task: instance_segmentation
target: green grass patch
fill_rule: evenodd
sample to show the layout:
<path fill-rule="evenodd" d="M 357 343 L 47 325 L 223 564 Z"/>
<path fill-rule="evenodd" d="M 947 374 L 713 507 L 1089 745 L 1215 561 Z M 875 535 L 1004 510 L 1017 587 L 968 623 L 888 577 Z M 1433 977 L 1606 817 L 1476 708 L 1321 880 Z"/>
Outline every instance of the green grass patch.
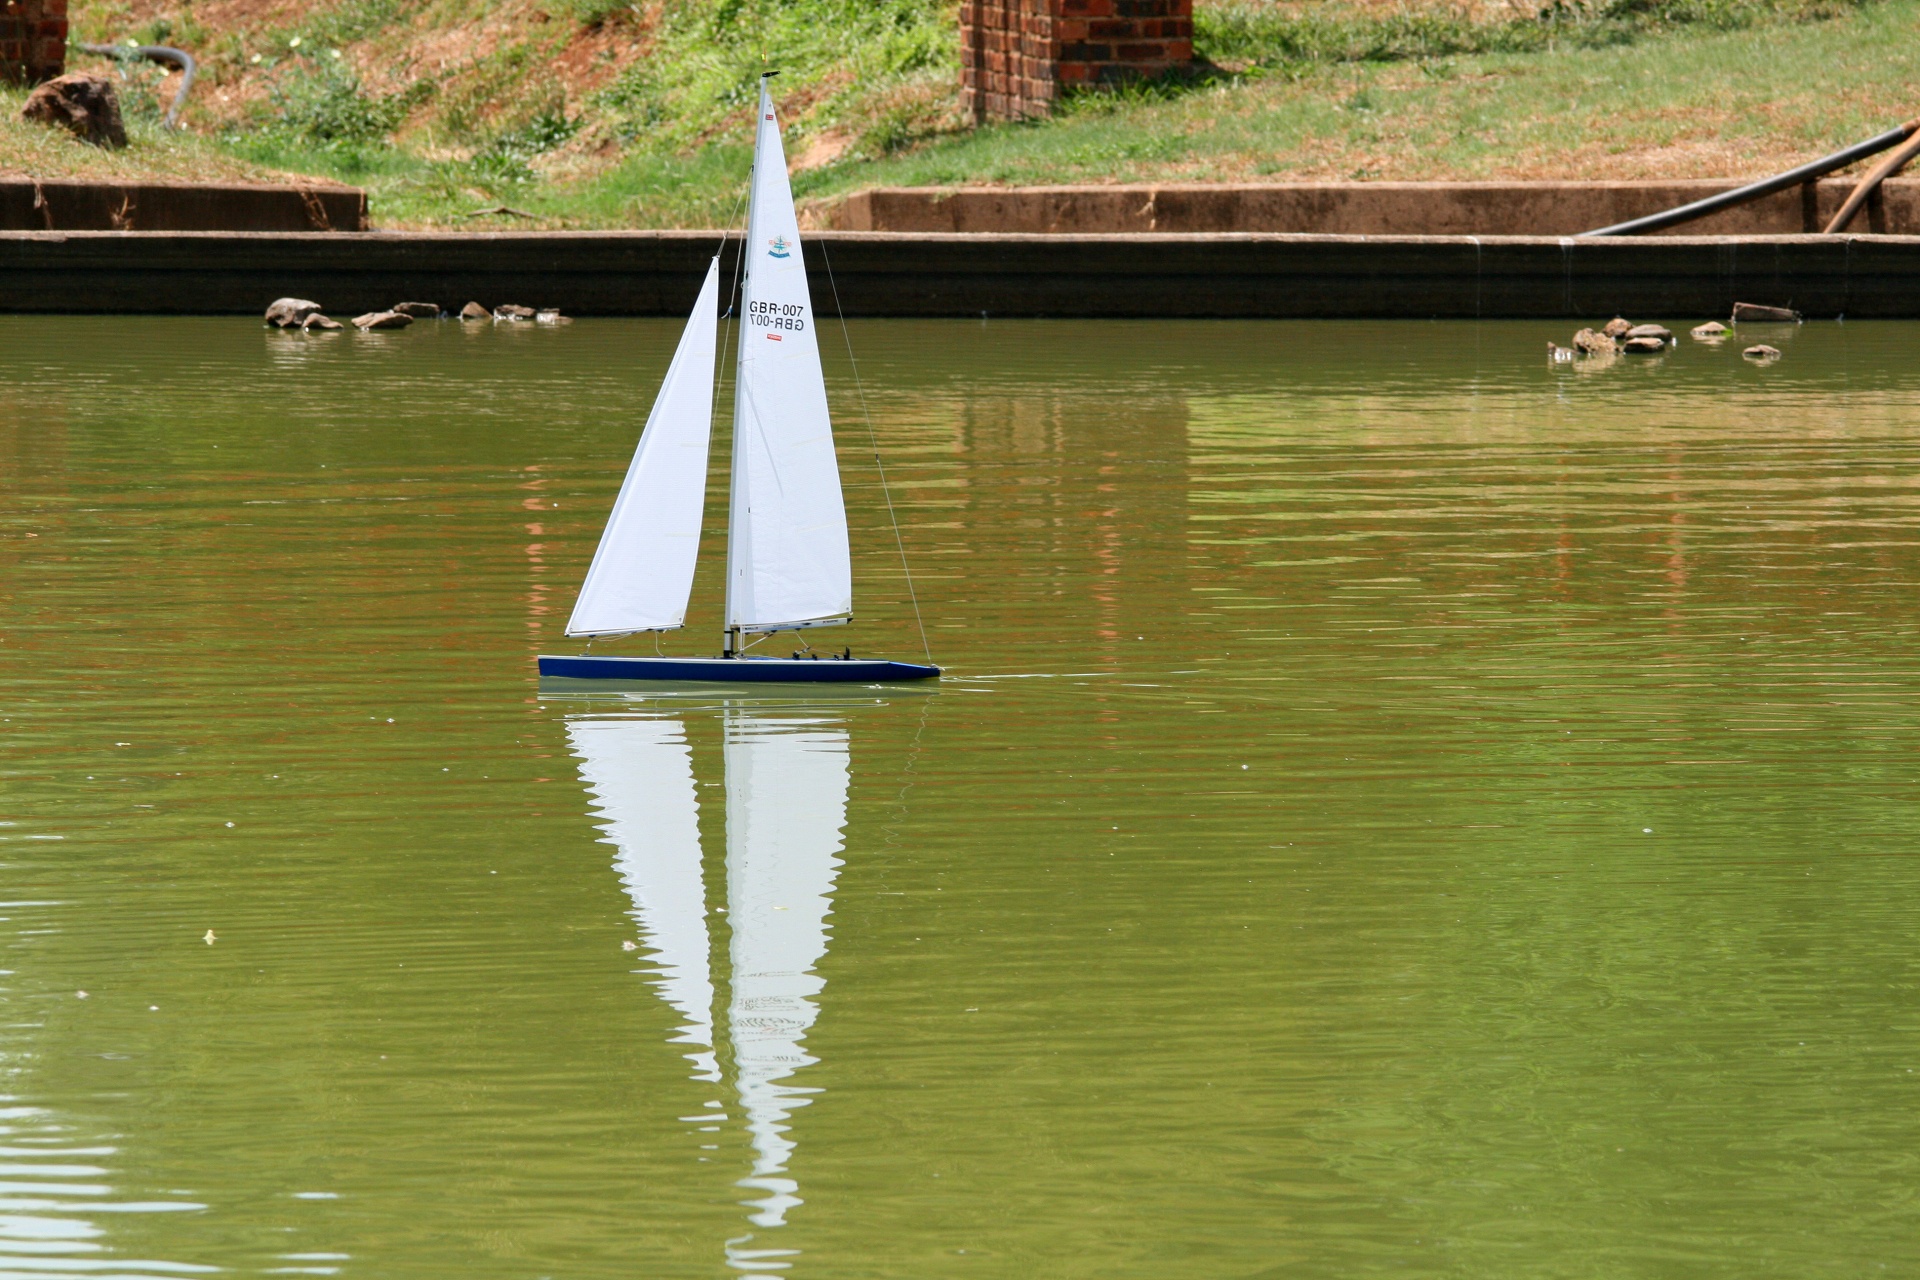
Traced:
<path fill-rule="evenodd" d="M 1465 54 L 1528 53 L 1612 46 L 1683 30 L 1730 31 L 1765 25 L 1827 20 L 1863 6 L 1866 0 L 1553 0 L 1530 15 L 1480 22 L 1459 10 L 1407 8 L 1383 15 L 1341 10 L 1330 5 L 1297 13 L 1243 0 L 1197 6 L 1195 14 L 1196 54 L 1211 62 L 1241 71 L 1344 63 L 1413 61 Z"/>
<path fill-rule="evenodd" d="M 778 71 L 777 91 L 804 135 L 838 129 L 854 134 L 869 154 L 883 154 L 937 128 L 936 120 L 915 121 L 913 89 L 923 86 L 936 92 L 919 96 L 948 106 L 946 89 L 958 76 L 956 6 L 948 0 L 688 0 L 665 7 L 654 33 L 656 51 L 595 98 L 593 105 L 610 113 L 623 140 L 657 150 L 688 151 L 717 135 L 738 135 L 747 120 L 762 72 Z"/>
<path fill-rule="evenodd" d="M 1917 113 L 1913 85 L 1920 82 L 1920 0 L 1895 0 L 1849 10 L 1837 19 L 1765 24 L 1728 31 L 1685 25 L 1648 38 L 1531 51 L 1476 53 L 1409 59 L 1371 58 L 1291 65 L 1285 75 L 1250 74 L 1176 94 L 1107 101 L 1075 100 L 1048 122 L 989 127 L 846 170 L 806 175 L 799 185 L 812 196 L 829 196 L 866 186 L 1225 180 L 1714 177 L 1769 173 L 1877 132 Z"/>

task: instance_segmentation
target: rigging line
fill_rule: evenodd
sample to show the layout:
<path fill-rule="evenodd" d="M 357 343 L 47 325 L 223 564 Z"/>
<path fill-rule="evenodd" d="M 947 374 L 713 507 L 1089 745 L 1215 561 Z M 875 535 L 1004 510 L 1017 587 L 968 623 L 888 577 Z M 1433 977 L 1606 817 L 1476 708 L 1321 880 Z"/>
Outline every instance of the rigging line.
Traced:
<path fill-rule="evenodd" d="M 820 248 L 822 260 L 826 268 L 856 387 L 856 391 L 868 431 L 872 453 L 900 559 L 916 623 L 928 664 L 935 665 L 933 659 L 892 497 L 877 442 L 877 435 L 859 371 L 825 242 L 817 239 L 813 242 Z"/>
<path fill-rule="evenodd" d="M 752 170 L 750 166 L 747 184 L 742 190 L 722 230 L 719 244 L 716 249 L 716 258 L 722 256 L 733 226 L 739 217 L 742 206 L 747 199 L 752 184 Z M 741 234 L 740 251 L 736 257 L 736 269 L 733 282 L 728 295 L 726 316 L 732 315 L 746 254 L 746 235 L 744 227 Z"/>
<path fill-rule="evenodd" d="M 719 242 L 716 247 L 716 257 L 722 254 L 733 227 L 740 214 L 742 206 L 747 198 L 748 191 L 743 187 L 742 191 L 737 195 L 735 204 L 731 210 L 728 219 L 723 223 Z M 750 186 L 751 180 L 751 166 L 750 166 L 748 182 L 745 186 Z"/>

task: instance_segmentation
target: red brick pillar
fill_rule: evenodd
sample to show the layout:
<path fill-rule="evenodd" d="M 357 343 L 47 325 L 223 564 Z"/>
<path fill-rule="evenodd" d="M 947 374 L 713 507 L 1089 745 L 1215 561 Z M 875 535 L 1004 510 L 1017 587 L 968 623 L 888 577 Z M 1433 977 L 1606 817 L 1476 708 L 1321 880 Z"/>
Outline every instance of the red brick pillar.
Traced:
<path fill-rule="evenodd" d="M 68 0 L 0 0 L 0 77 L 14 83 L 37 84 L 63 73 L 68 30 Z"/>
<path fill-rule="evenodd" d="M 963 95 L 977 122 L 1045 116 L 1064 90 L 1161 76 L 1189 65 L 1192 60 L 1192 0 L 963 0 L 961 9 Z"/>

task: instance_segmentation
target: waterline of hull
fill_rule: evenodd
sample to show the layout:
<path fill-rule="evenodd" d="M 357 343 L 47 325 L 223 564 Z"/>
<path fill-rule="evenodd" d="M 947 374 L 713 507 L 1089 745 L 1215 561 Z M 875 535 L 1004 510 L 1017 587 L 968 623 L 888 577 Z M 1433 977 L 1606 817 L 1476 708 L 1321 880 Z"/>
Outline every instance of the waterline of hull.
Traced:
<path fill-rule="evenodd" d="M 939 678 L 941 671 L 937 666 L 882 660 L 823 658 L 807 659 L 747 657 L 739 658 L 539 656 L 538 671 L 543 679 L 650 681 L 699 681 L 724 683 L 769 682 L 792 683 L 881 683 Z"/>

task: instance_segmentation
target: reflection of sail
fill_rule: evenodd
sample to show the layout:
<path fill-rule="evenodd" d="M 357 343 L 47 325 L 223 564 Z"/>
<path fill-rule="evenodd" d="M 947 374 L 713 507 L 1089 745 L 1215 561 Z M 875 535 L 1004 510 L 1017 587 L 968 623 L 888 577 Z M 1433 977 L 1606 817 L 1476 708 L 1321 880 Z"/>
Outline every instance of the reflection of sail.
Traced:
<path fill-rule="evenodd" d="M 598 801 L 608 841 L 616 846 L 615 865 L 635 903 L 635 915 L 659 964 L 661 996 L 687 1020 L 679 1040 L 702 1048 L 689 1056 L 705 1079 L 720 1079 L 713 1051 L 713 990 L 693 763 L 684 725 L 679 720 L 574 720 L 567 726 L 571 744 L 581 761 L 581 778 Z"/>
<path fill-rule="evenodd" d="M 813 970 L 828 948 L 827 915 L 841 848 L 849 782 L 847 732 L 742 716 L 729 721 L 726 735 L 727 863 L 732 979 L 729 1026 L 739 1093 L 755 1153 L 753 1172 L 741 1185 L 768 1192 L 750 1219 L 759 1226 L 780 1226 L 788 1209 L 800 1203 L 795 1181 L 780 1176 L 794 1148 L 785 1120 L 814 1090 L 782 1082 L 814 1060 L 800 1046 L 818 1011 L 813 1000 L 825 983 Z"/>

